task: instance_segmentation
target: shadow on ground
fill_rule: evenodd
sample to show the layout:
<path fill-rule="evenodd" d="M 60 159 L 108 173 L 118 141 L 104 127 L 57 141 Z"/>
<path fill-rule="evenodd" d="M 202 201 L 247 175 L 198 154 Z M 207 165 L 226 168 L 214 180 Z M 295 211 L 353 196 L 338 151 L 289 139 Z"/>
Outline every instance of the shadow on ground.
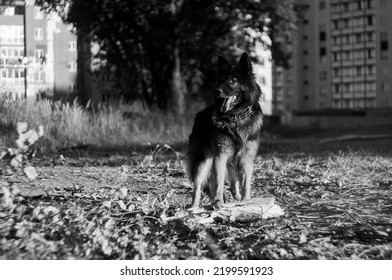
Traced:
<path fill-rule="evenodd" d="M 344 135 L 367 135 L 372 136 L 377 135 L 388 134 L 392 129 L 389 127 L 375 127 L 371 128 L 356 128 L 345 130 L 287 130 L 277 129 L 264 132 L 259 151 L 259 155 L 267 155 L 274 154 L 282 156 L 302 156 L 335 154 L 343 152 L 364 152 L 376 155 L 392 155 L 392 138 L 368 139 L 356 139 L 341 141 L 337 141 L 333 140 L 326 143 L 321 142 L 326 139 L 332 139 Z M 39 155 L 34 164 L 41 166 L 61 165 L 65 162 L 71 166 L 115 166 L 128 165 L 133 166 L 142 163 L 148 156 L 153 155 L 153 160 L 158 162 L 170 160 L 183 159 L 187 144 L 185 142 L 170 144 L 169 149 L 161 149 L 157 152 L 157 147 L 163 147 L 166 143 L 158 143 L 147 145 L 131 145 L 127 147 L 96 147 L 88 145 L 66 148 L 53 152 Z"/>

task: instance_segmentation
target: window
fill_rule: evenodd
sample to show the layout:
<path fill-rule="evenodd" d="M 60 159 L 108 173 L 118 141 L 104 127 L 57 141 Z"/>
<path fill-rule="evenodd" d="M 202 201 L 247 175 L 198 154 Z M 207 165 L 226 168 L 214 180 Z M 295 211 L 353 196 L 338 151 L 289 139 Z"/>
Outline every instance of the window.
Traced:
<path fill-rule="evenodd" d="M 293 81 L 293 77 L 292 73 L 287 73 L 286 79 L 288 83 L 294 82 Z"/>
<path fill-rule="evenodd" d="M 261 76 L 259 80 L 260 82 L 261 83 L 259 84 L 266 85 L 266 78 L 263 76 Z"/>
<path fill-rule="evenodd" d="M 340 92 L 340 88 L 339 84 L 336 84 L 335 87 L 335 93 L 339 93 Z"/>
<path fill-rule="evenodd" d="M 327 51 L 326 47 L 320 47 L 319 51 L 320 53 L 320 60 L 322 63 L 326 63 L 327 61 Z"/>
<path fill-rule="evenodd" d="M 389 92 L 389 84 L 387 83 L 381 83 L 381 91 L 385 93 L 385 92 Z"/>
<path fill-rule="evenodd" d="M 35 6 L 34 9 L 34 19 L 40 20 L 44 18 L 44 14 L 40 7 Z"/>
<path fill-rule="evenodd" d="M 320 95 L 323 96 L 327 95 L 328 93 L 328 88 L 326 86 L 322 86 L 321 88 L 320 86 Z"/>
<path fill-rule="evenodd" d="M 319 76 L 320 74 L 320 80 L 324 80 L 323 81 L 327 79 L 327 71 L 320 71 Z"/>
<path fill-rule="evenodd" d="M 15 14 L 15 7 L 6 7 L 4 11 L 4 15 L 7 16 L 14 16 Z"/>
<path fill-rule="evenodd" d="M 34 31 L 34 39 L 37 40 L 43 40 L 44 38 L 44 29 L 42 28 L 35 28 Z"/>
<path fill-rule="evenodd" d="M 68 66 L 69 71 L 72 72 L 76 72 L 77 70 L 77 63 L 75 62 L 69 62 L 67 68 Z"/>
<path fill-rule="evenodd" d="M 358 43 L 362 41 L 362 34 L 359 33 L 355 35 L 356 41 Z"/>
<path fill-rule="evenodd" d="M 1 51 L 0 56 L 3 58 L 7 58 L 18 59 L 24 56 L 24 48 L 22 47 L 14 46 L 16 47 L 7 46 L 3 46 L 5 47 L 1 47 Z"/>
<path fill-rule="evenodd" d="M 43 71 L 36 71 L 34 74 L 34 81 L 38 83 L 44 83 L 45 81 L 45 72 Z"/>
<path fill-rule="evenodd" d="M 380 53 L 381 59 L 388 59 L 389 46 L 388 37 L 388 33 L 386 32 L 381 32 L 380 35 Z"/>
<path fill-rule="evenodd" d="M 283 74 L 281 72 L 277 72 L 279 73 L 276 73 L 276 81 L 278 82 L 282 82 L 283 80 Z"/>
<path fill-rule="evenodd" d="M 370 15 L 370 16 L 367 17 L 367 24 L 369 25 L 373 25 L 374 21 L 374 17 Z"/>
<path fill-rule="evenodd" d="M 0 44 L 12 44 L 23 45 L 24 43 L 24 30 L 23 26 L 15 25 L 0 25 Z"/>
<path fill-rule="evenodd" d="M 71 51 L 76 51 L 77 47 L 76 41 L 69 41 L 68 44 L 68 50 Z M 264 65 L 263 63 L 262 65 Z M 264 60 L 263 61 L 264 63 Z"/>
<path fill-rule="evenodd" d="M 34 51 L 35 57 L 36 59 L 40 59 L 44 57 L 44 49 L 35 49 Z"/>
<path fill-rule="evenodd" d="M 324 0 L 320 0 L 319 5 L 319 9 L 321 10 L 325 9 L 326 5 L 325 6 L 325 1 Z"/>
<path fill-rule="evenodd" d="M 360 0 L 361 1 L 357 1 L 357 7 L 360 11 L 362 8 L 362 1 Z"/>
<path fill-rule="evenodd" d="M 325 24 L 320 24 L 319 27 L 319 40 L 322 41 L 326 41 L 326 28 Z"/>
<path fill-rule="evenodd" d="M 374 58 L 375 54 L 375 50 L 373 49 L 367 49 L 367 58 Z"/>
<path fill-rule="evenodd" d="M 70 92 L 74 92 L 78 91 L 78 85 L 74 83 L 70 83 L 72 84 L 69 84 L 69 90 Z"/>
<path fill-rule="evenodd" d="M 324 41 L 326 41 L 326 32 L 324 31 L 320 31 L 319 36 L 319 40 L 323 42 Z"/>

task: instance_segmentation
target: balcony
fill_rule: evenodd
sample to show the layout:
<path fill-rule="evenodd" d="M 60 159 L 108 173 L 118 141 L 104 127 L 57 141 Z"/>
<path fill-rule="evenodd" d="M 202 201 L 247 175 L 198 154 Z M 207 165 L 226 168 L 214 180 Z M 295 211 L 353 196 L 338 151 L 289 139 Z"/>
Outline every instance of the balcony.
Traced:
<path fill-rule="evenodd" d="M 19 59 L 15 58 L 3 58 L 1 59 L 0 60 L 0 68 L 9 67 L 14 67 L 21 64 L 21 61 Z"/>
<path fill-rule="evenodd" d="M 46 60 L 45 58 L 25 57 L 21 59 L 19 58 L 15 58 L 13 57 L 9 58 L 5 57 L 7 58 L 1 58 L 0 61 L 0 68 L 17 67 L 36 67 L 45 66 L 46 64 Z"/>

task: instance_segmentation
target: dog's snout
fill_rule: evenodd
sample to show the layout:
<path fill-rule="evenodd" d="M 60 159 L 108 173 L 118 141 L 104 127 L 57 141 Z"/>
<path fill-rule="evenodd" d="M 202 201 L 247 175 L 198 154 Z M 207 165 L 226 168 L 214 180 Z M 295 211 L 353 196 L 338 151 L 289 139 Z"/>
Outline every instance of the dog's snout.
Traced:
<path fill-rule="evenodd" d="M 223 94 L 223 90 L 218 88 L 218 89 L 215 90 L 215 96 L 219 98 L 220 96 L 221 98 Z"/>

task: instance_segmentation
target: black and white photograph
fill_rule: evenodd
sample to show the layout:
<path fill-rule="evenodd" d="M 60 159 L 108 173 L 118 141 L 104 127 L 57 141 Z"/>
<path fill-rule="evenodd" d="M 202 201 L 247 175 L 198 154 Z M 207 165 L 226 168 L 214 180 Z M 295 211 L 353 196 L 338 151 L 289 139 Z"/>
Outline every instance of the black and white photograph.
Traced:
<path fill-rule="evenodd" d="M 290 273 L 283 268 L 293 260 L 304 260 L 297 265 L 346 265 L 346 274 L 321 274 L 332 277 L 361 275 L 369 278 L 378 274 L 361 274 L 369 260 L 379 260 L 372 265 L 390 265 L 392 258 L 392 53 L 388 43 L 392 36 L 392 0 L 119 0 L 0 0 L 0 268 L 19 260 L 45 260 L 50 267 L 53 260 L 93 261 L 100 270 L 104 269 L 102 260 L 120 261 L 111 278 L 159 276 L 256 278 L 282 279 L 283 275 L 312 280 L 298 271 Z M 76 272 L 63 261 L 64 276 Z M 39 277 L 38 267 L 32 276 Z M 355 270 L 347 267 L 356 263 Z"/>

